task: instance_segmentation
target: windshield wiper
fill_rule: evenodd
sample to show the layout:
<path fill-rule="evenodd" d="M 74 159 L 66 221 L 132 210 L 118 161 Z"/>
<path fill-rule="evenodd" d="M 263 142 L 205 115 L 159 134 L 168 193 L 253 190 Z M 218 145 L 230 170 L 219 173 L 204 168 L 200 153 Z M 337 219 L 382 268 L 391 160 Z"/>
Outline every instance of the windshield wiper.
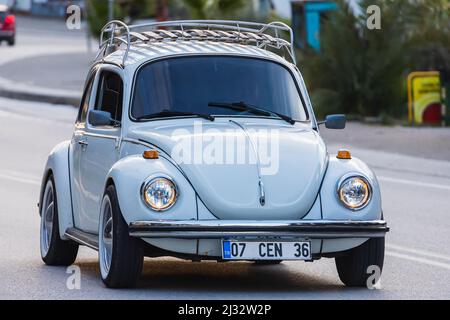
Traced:
<path fill-rule="evenodd" d="M 138 117 L 136 120 L 140 121 L 144 120 L 148 120 L 156 118 L 172 117 L 185 116 L 194 116 L 205 119 L 210 121 L 214 121 L 215 117 L 211 115 L 199 113 L 191 112 L 186 112 L 174 110 L 169 110 L 165 109 L 163 111 L 149 115 Z"/>
<path fill-rule="evenodd" d="M 220 102 L 211 102 L 207 105 L 210 107 L 225 108 L 234 110 L 239 111 L 247 111 L 256 114 L 264 116 L 268 116 L 275 115 L 281 119 L 293 125 L 296 122 L 291 117 L 269 110 L 252 105 L 241 101 L 241 102 L 226 103 Z"/>

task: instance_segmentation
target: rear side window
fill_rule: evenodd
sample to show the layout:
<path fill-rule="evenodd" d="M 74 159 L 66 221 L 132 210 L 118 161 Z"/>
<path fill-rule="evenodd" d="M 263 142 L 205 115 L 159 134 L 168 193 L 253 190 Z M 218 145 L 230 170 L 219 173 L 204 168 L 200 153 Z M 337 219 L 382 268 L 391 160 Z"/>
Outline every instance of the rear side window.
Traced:
<path fill-rule="evenodd" d="M 103 71 L 101 74 L 95 108 L 97 110 L 105 111 L 110 113 L 112 118 L 117 121 L 121 121 L 122 115 L 123 86 L 123 82 L 120 76 L 113 72 L 107 71 Z"/>

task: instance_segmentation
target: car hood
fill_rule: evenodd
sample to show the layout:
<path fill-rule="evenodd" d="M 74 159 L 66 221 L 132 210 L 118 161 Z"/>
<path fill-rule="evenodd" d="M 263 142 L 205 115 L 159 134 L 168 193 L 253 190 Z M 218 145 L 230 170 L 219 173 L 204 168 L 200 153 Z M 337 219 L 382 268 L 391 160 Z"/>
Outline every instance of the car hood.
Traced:
<path fill-rule="evenodd" d="M 194 187 L 200 199 L 215 216 L 221 219 L 299 219 L 306 215 L 313 205 L 318 193 L 326 168 L 327 156 L 326 147 L 317 132 L 311 129 L 309 125 L 298 123 L 293 126 L 281 121 L 270 119 L 236 119 L 218 118 L 213 122 L 196 119 L 181 119 L 149 122 L 133 128 L 130 133 L 132 138 L 143 140 L 156 146 L 169 155 L 179 166 Z"/>

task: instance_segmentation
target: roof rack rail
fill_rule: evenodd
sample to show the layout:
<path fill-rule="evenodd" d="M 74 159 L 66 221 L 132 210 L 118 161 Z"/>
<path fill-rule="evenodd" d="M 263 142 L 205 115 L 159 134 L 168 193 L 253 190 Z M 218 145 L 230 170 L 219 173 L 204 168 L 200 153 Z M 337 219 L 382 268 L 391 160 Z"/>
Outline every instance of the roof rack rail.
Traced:
<path fill-rule="evenodd" d="M 100 37 L 99 50 L 95 60 L 96 61 L 117 50 L 123 46 L 125 50 L 122 60 L 122 66 L 124 67 L 132 44 L 141 43 L 146 43 L 150 44 L 155 42 L 174 41 L 189 41 L 193 40 L 202 41 L 221 41 L 252 45 L 265 49 L 273 49 L 283 52 L 278 54 L 286 59 L 283 53 L 287 53 L 288 57 L 294 64 L 296 63 L 293 32 L 289 26 L 281 22 L 274 22 L 266 24 L 253 22 L 234 21 L 222 20 L 187 20 L 158 22 L 134 25 L 129 26 L 123 22 L 118 20 L 114 20 L 109 22 L 102 28 Z M 287 40 L 286 33 L 290 36 Z"/>

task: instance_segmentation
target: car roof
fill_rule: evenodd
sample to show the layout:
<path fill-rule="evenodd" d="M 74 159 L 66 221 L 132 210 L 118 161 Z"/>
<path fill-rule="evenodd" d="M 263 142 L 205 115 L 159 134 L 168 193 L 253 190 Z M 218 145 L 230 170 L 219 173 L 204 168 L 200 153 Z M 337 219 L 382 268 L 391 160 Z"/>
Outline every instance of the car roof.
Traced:
<path fill-rule="evenodd" d="M 284 64 L 289 64 L 287 61 L 278 55 L 267 50 L 256 47 L 256 46 L 233 43 L 211 41 L 168 41 L 164 42 L 157 42 L 149 44 L 142 43 L 134 44 L 130 48 L 126 61 L 125 66 L 139 66 L 144 63 L 157 59 L 176 56 L 201 55 L 220 55 L 247 56 L 264 58 L 278 61 Z M 102 58 L 103 61 L 108 63 L 121 64 L 126 49 L 120 49 Z"/>

